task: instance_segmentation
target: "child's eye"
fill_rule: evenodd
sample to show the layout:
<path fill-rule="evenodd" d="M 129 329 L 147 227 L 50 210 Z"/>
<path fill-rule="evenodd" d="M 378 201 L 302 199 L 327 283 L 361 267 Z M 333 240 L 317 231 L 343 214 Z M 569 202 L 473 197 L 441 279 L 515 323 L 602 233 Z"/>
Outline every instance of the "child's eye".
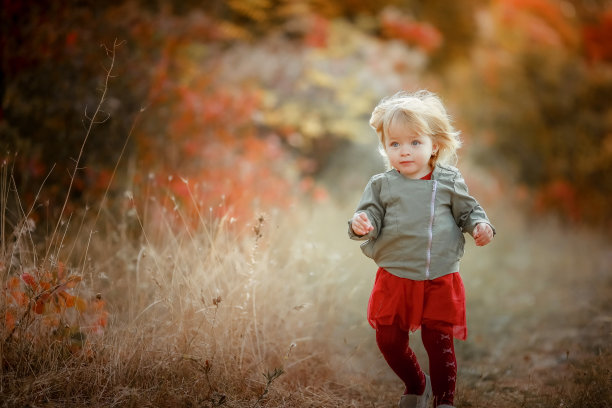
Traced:
<path fill-rule="evenodd" d="M 417 146 L 421 144 L 421 142 L 417 140 L 413 140 L 411 144 L 414 146 Z"/>
<path fill-rule="evenodd" d="M 392 147 L 399 147 L 399 143 L 397 142 L 391 142 L 390 145 Z"/>

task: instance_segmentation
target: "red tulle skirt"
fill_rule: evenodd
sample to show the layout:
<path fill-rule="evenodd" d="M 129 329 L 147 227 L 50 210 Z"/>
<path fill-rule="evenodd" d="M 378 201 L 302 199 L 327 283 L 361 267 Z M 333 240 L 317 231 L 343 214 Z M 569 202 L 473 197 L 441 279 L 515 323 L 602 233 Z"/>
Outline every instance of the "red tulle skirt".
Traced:
<path fill-rule="evenodd" d="M 462 340 L 467 338 L 466 314 L 465 309 L 465 290 L 459 273 L 453 273 L 431 280 L 419 281 L 398 277 L 389 273 L 384 268 L 379 268 L 376 277 L 373 289 L 369 301 L 367 313 L 367 318 L 373 329 L 380 325 L 387 325 L 398 324 L 404 331 L 415 331 L 423 325 L 451 335 L 455 338 Z"/>

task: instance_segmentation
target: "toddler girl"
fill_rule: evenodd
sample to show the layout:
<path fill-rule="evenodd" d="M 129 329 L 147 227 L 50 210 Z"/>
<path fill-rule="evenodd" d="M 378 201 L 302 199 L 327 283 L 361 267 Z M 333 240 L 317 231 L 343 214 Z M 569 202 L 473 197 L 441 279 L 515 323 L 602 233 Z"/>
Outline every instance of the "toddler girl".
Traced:
<path fill-rule="evenodd" d="M 457 370 L 453 338 L 465 340 L 467 336 L 464 287 L 459 273 L 459 263 L 464 251 L 464 232 L 471 234 L 479 247 L 488 244 L 496 233 L 483 209 L 470 194 L 460 172 L 449 164 L 457 161 L 456 150 L 460 147 L 459 132 L 454 130 L 444 107 L 436 95 L 425 90 L 410 94 L 402 92 L 381 101 L 372 114 L 370 124 L 378 134 L 381 151 L 387 162 L 389 171 L 371 177 L 356 211 L 349 223 L 349 234 L 352 239 L 367 240 L 360 245 L 363 253 L 374 260 L 379 267 L 368 305 L 367 319 L 376 332 L 376 341 L 387 363 L 406 385 L 399 403 L 400 408 L 427 407 L 433 393 L 434 407 L 452 407 L 454 396 Z M 429 359 L 429 376 L 422 371 L 409 344 L 409 332 L 419 328 Z"/>

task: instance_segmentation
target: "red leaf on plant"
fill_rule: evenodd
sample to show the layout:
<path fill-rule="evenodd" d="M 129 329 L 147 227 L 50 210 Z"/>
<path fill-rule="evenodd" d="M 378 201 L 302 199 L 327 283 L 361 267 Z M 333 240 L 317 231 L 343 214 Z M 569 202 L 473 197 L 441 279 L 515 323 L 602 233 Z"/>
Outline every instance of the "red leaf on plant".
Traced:
<path fill-rule="evenodd" d="M 29 299 L 24 292 L 17 290 L 12 290 L 11 295 L 15 301 L 16 304 L 21 306 L 25 306 L 29 301 Z"/>
<path fill-rule="evenodd" d="M 107 314 L 105 311 L 100 317 L 98 320 L 97 324 L 101 327 L 103 327 L 103 328 L 107 326 Z"/>
<path fill-rule="evenodd" d="M 87 307 L 87 303 L 83 298 L 76 296 L 73 300 L 75 306 L 78 311 L 81 312 L 81 313 L 86 311 Z"/>
<path fill-rule="evenodd" d="M 57 293 L 64 299 L 66 307 L 67 308 L 73 307 L 75 304 L 75 296 L 72 295 L 63 290 Z"/>
<path fill-rule="evenodd" d="M 66 36 L 66 40 L 65 38 L 66 45 L 68 48 L 73 47 L 76 43 L 78 38 L 78 34 L 74 31 L 70 31 Z"/>
<path fill-rule="evenodd" d="M 44 312 L 44 308 L 45 304 L 44 300 L 41 298 L 36 301 L 34 308 L 34 312 L 37 314 L 41 314 Z"/>
<path fill-rule="evenodd" d="M 73 275 L 75 276 L 70 277 L 68 281 L 65 283 L 65 287 L 69 288 L 73 288 L 77 286 L 77 285 L 82 279 L 82 277 L 77 275 Z"/>
<path fill-rule="evenodd" d="M 65 265 L 64 263 L 60 261 L 57 266 L 58 267 L 57 274 L 59 280 L 63 279 L 65 274 Z"/>
<path fill-rule="evenodd" d="M 7 281 L 7 289 L 15 289 L 19 287 L 20 281 L 18 277 L 13 277 Z"/>
<path fill-rule="evenodd" d="M 29 286 L 33 289 L 36 287 L 36 282 L 35 278 L 30 274 L 28 273 L 24 273 L 21 275 L 21 279 Z"/>
<path fill-rule="evenodd" d="M 96 299 L 96 300 L 92 302 L 93 309 L 96 311 L 103 311 L 105 305 L 105 301 L 101 299 Z"/>
<path fill-rule="evenodd" d="M 10 331 L 11 330 L 15 327 L 16 319 L 12 312 L 8 311 L 5 314 L 5 324 L 6 329 Z"/>

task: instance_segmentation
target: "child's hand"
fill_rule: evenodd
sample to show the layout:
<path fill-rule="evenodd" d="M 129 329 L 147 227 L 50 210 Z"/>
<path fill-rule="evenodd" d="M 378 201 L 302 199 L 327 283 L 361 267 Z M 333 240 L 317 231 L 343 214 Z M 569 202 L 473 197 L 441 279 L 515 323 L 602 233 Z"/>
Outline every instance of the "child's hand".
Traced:
<path fill-rule="evenodd" d="M 366 213 L 360 212 L 353 215 L 351 222 L 351 227 L 354 233 L 361 236 L 365 235 L 374 229 Z"/>
<path fill-rule="evenodd" d="M 483 246 L 488 244 L 492 240 L 493 236 L 493 231 L 490 225 L 486 223 L 480 223 L 476 225 L 473 231 L 473 237 L 477 246 Z"/>

